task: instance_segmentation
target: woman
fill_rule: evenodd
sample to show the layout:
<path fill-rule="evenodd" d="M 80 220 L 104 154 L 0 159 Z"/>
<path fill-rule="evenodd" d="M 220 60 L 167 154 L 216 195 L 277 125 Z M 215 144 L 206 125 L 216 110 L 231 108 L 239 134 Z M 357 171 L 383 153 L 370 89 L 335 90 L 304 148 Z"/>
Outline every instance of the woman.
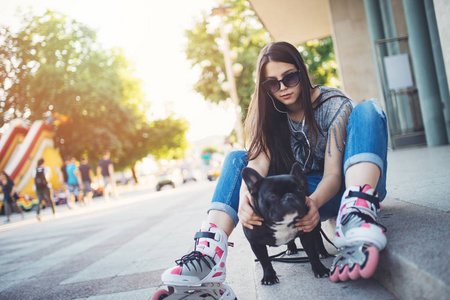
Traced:
<path fill-rule="evenodd" d="M 41 211 L 44 199 L 46 204 L 51 206 L 53 213 L 54 217 L 57 217 L 56 208 L 53 199 L 53 194 L 52 185 L 50 181 L 51 177 L 51 171 L 50 167 L 44 165 L 45 161 L 44 158 L 40 158 L 38 161 L 36 170 L 33 171 L 32 176 L 34 180 L 35 185 L 34 185 L 37 198 L 39 203 L 37 210 L 37 217 L 38 221 L 41 221 L 40 211 Z"/>
<path fill-rule="evenodd" d="M 24 217 L 24 213 L 23 211 L 17 204 L 13 199 L 13 198 L 15 194 L 15 186 L 14 182 L 8 175 L 5 171 L 2 171 L 0 175 L 0 182 L 2 189 L 3 195 L 3 201 L 5 209 L 5 213 L 7 217 L 7 221 L 9 222 L 10 220 L 11 210 L 13 210 L 17 212 L 22 214 L 22 217 Z"/>
<path fill-rule="evenodd" d="M 267 45 L 261 52 L 258 60 L 256 86 L 245 124 L 249 145 L 248 152 L 240 151 L 230 153 L 227 157 L 210 206 L 207 221 L 203 223 L 201 231 L 196 236 L 197 242 L 195 251 L 177 261 L 177 266 L 167 270 L 162 276 L 162 282 L 172 285 L 200 284 L 206 282 L 223 282 L 225 278 L 225 262 L 227 254 L 227 238 L 239 221 L 248 228 L 261 225 L 263 220 L 253 212 L 251 205 L 252 200 L 246 185 L 242 183 L 241 172 L 245 165 L 253 168 L 263 176 L 288 173 L 295 160 L 300 163 L 308 178 L 308 188 L 312 193 L 307 199 L 309 213 L 295 224 L 299 230 L 310 232 L 319 222 L 337 216 L 335 244 L 339 247 L 359 247 L 360 251 L 370 253 L 370 261 L 362 261 L 359 265 L 370 266 L 361 271 L 359 266 L 350 269 L 344 252 L 333 264 L 331 277 L 333 281 L 355 279 L 360 276 L 371 277 L 378 261 L 378 252 L 386 246 L 385 228 L 376 223 L 376 215 L 380 202 L 386 195 L 385 184 L 386 178 L 387 134 L 386 119 L 381 107 L 376 101 L 370 100 L 359 104 L 354 108 L 350 99 L 337 89 L 311 85 L 306 66 L 298 50 L 287 42 L 274 42 Z"/>

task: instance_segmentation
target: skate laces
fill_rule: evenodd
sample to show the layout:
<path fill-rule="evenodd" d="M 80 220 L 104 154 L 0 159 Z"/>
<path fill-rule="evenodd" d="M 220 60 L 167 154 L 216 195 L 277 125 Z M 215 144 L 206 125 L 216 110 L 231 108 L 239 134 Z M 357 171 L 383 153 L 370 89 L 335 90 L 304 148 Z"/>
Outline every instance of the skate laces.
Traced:
<path fill-rule="evenodd" d="M 217 241 L 216 237 L 216 233 L 208 231 L 200 231 L 195 234 L 194 239 L 194 248 L 195 250 L 188 254 L 183 256 L 182 258 L 175 261 L 176 264 L 180 266 L 186 266 L 187 270 L 191 270 L 190 264 L 196 271 L 197 269 L 196 264 L 193 262 L 197 262 L 197 263 L 202 271 L 203 269 L 201 261 L 210 269 L 212 269 L 216 263 L 213 257 L 209 255 L 202 252 L 203 251 L 210 247 L 210 242 L 207 241 L 207 239 Z M 234 244 L 228 241 L 228 246 L 234 246 Z"/>
<path fill-rule="evenodd" d="M 195 270 L 196 269 L 197 269 L 195 264 L 194 263 L 195 260 L 200 267 L 200 270 L 202 270 L 202 264 L 199 262 L 203 261 L 209 269 L 213 269 L 210 263 L 214 261 L 213 260 L 212 258 L 200 252 L 195 250 L 188 254 L 183 256 L 182 258 L 175 261 L 176 264 L 180 266 L 185 266 L 190 270 L 189 264 L 193 266 Z M 208 257 L 210 260 L 209 262 L 207 259 Z"/>
<path fill-rule="evenodd" d="M 194 248 L 195 250 L 188 254 L 175 261 L 176 264 L 180 266 L 186 266 L 190 271 L 189 265 L 191 265 L 196 269 L 195 261 L 200 266 L 200 270 L 203 270 L 201 262 L 203 261 L 209 269 L 212 269 L 211 262 L 215 263 L 213 258 L 196 249 L 204 250 L 205 247 L 209 247 L 209 242 L 206 242 L 207 246 L 200 242 L 200 238 L 205 239 L 205 238 L 214 239 L 216 234 L 211 232 L 205 231 L 200 231 L 195 234 L 194 239 Z M 209 262 L 208 259 L 206 259 L 209 258 Z"/>

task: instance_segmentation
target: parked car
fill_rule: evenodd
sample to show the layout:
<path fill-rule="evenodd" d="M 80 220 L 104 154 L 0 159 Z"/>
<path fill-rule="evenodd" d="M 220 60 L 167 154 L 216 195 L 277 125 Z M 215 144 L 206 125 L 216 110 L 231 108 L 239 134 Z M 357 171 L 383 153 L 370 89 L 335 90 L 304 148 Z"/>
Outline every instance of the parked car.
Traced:
<path fill-rule="evenodd" d="M 180 170 L 178 169 L 174 169 L 174 170 L 162 172 L 158 177 L 156 187 L 156 191 L 161 191 L 161 189 L 167 186 L 171 186 L 173 188 L 177 187 L 177 186 L 183 182 L 183 177 Z"/>
<path fill-rule="evenodd" d="M 183 183 L 194 182 L 198 181 L 197 180 L 192 171 L 188 169 L 184 169 L 182 172 L 183 178 Z"/>

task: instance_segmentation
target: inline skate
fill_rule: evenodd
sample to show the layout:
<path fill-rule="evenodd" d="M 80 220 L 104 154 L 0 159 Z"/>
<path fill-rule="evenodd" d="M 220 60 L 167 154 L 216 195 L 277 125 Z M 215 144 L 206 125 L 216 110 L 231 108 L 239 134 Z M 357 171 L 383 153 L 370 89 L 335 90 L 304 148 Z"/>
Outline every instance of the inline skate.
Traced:
<path fill-rule="evenodd" d="M 227 236 L 224 231 L 214 225 L 207 222 L 203 222 L 201 230 L 194 236 L 195 244 L 194 251 L 184 256 L 180 259 L 176 261 L 177 266 L 169 269 L 164 272 L 161 277 L 164 284 L 168 285 L 168 289 L 161 289 L 155 292 L 150 300 L 156 300 L 167 299 L 165 300 L 191 299 L 232 300 L 236 299 L 235 295 L 232 289 L 223 283 L 226 276 L 226 268 L 225 264 L 228 246 L 233 244 L 228 243 Z"/>
<path fill-rule="evenodd" d="M 336 222 L 335 237 L 334 244 L 339 248 L 339 252 L 333 261 L 330 271 L 330 277 L 333 282 L 344 281 L 350 279 L 355 280 L 360 277 L 365 278 L 371 277 L 374 273 L 378 264 L 379 255 L 379 251 L 383 250 L 387 242 L 385 234 L 387 230 L 385 227 L 377 222 L 377 213 L 380 208 L 380 203 L 376 191 L 368 185 L 362 187 L 358 186 L 349 187 L 344 193 Z"/>

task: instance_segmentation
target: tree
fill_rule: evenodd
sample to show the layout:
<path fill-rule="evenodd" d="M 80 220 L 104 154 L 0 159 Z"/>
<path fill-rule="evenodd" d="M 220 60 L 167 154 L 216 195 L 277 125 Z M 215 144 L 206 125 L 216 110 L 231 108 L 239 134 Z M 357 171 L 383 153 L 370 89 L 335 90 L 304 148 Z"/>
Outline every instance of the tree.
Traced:
<path fill-rule="evenodd" d="M 236 83 L 240 105 L 243 112 L 246 112 L 254 89 L 253 73 L 255 69 L 257 58 L 262 48 L 270 41 L 270 37 L 259 21 L 255 13 L 251 10 L 248 2 L 244 0 L 226 0 L 223 5 L 231 5 L 232 9 L 227 18 L 227 24 L 230 24 L 232 28 L 229 33 L 230 49 L 238 54 L 235 63 L 240 63 L 243 67 L 242 74 L 236 78 Z M 221 43 L 219 28 L 211 29 L 210 16 L 204 15 L 202 20 L 197 23 L 194 28 L 185 32 L 188 42 L 186 49 L 186 56 L 194 68 L 198 68 L 202 71 L 200 77 L 193 89 L 199 93 L 208 101 L 216 103 L 223 101 L 229 98 L 229 94 L 222 89 L 222 85 L 226 80 L 226 74 L 223 54 L 219 46 Z"/>
<path fill-rule="evenodd" d="M 314 84 L 332 86 L 336 88 L 340 86 L 340 82 L 338 78 L 337 69 L 337 62 L 336 64 L 332 37 L 327 37 L 329 38 L 311 40 L 297 47 L 307 65 L 311 80 Z"/>
<path fill-rule="evenodd" d="M 165 119 L 152 122 L 149 135 L 153 149 L 150 153 L 157 159 L 165 159 L 169 160 L 174 159 L 180 159 L 184 157 L 188 144 L 185 133 L 189 130 L 189 123 L 183 119 L 176 119 L 170 116 Z"/>
<path fill-rule="evenodd" d="M 24 15 L 23 28 L 15 34 L 5 27 L 0 27 L 0 101 L 1 125 L 14 118 L 23 118 L 31 122 L 39 119 L 56 120 L 53 127 L 56 146 L 63 156 L 68 155 L 79 157 L 85 155 L 89 156 L 92 163 L 96 163 L 104 149 L 110 150 L 118 169 L 133 166 L 135 162 L 149 154 L 163 149 L 172 149 L 180 155 L 186 147 L 182 137 L 186 130 L 181 126 L 172 126 L 171 119 L 167 122 L 159 121 L 151 123 L 147 120 L 145 113 L 149 106 L 142 91 L 141 82 L 134 74 L 134 68 L 121 49 L 103 49 L 96 39 L 96 33 L 88 27 L 60 13 L 48 11 L 42 16 Z M 160 129 L 164 131 L 173 130 L 164 139 L 156 140 L 150 138 Z M 62 115 L 65 122 L 60 122 Z M 165 129 L 159 126 L 170 126 Z"/>
<path fill-rule="evenodd" d="M 258 56 L 262 48 L 271 41 L 270 34 L 266 31 L 247 1 L 243 0 L 224 0 L 223 5 L 230 5 L 232 8 L 227 17 L 226 24 L 230 27 L 229 34 L 230 48 L 238 54 L 236 62 L 243 66 L 243 72 L 236 80 L 237 89 L 243 118 L 244 118 L 255 87 L 254 73 Z M 221 41 L 218 29 L 211 29 L 212 16 L 204 15 L 202 19 L 196 23 L 194 28 L 185 32 L 188 42 L 186 49 L 186 56 L 194 68 L 200 69 L 201 75 L 194 87 L 195 91 L 199 93 L 208 101 L 216 103 L 225 100 L 230 97 L 221 87 L 226 78 L 223 55 L 220 48 Z M 338 87 L 339 83 L 337 76 L 337 66 L 334 57 L 332 38 L 310 41 L 298 47 L 309 67 L 310 74 L 314 84 L 324 84 Z"/>

